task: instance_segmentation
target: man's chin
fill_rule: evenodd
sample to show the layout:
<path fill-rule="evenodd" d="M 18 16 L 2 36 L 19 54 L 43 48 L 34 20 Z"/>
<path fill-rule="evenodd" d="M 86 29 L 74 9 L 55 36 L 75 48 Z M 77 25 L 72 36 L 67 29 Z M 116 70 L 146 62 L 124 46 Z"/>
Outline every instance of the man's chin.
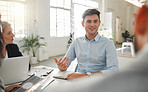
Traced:
<path fill-rule="evenodd" d="M 98 32 L 89 32 L 90 35 L 94 35 Z"/>

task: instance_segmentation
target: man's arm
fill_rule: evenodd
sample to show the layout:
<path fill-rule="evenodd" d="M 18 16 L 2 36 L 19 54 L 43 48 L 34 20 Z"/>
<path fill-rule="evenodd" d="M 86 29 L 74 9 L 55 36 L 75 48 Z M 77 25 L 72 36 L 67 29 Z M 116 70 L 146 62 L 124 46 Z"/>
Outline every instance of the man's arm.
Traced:
<path fill-rule="evenodd" d="M 106 68 L 100 72 L 104 73 L 103 74 L 107 75 L 114 72 L 118 70 L 118 62 L 116 50 L 115 46 L 113 42 L 114 41 L 109 41 L 109 42 L 106 46 L 106 51 L 105 49 L 106 53 L 105 51 L 106 55 Z"/>
<path fill-rule="evenodd" d="M 73 41 L 69 48 L 64 57 L 68 57 L 68 61 L 71 63 L 67 66 L 69 67 L 69 66 L 74 59 L 75 61 L 76 56 L 75 47 L 76 49 L 75 44 L 78 42 L 76 40 L 78 39 L 75 40 Z"/>
<path fill-rule="evenodd" d="M 83 77 L 87 76 L 91 76 L 86 73 L 72 73 L 67 76 L 67 80 L 71 80 Z M 102 74 L 102 72 L 92 72 L 91 75 L 98 74 Z"/>
<path fill-rule="evenodd" d="M 59 61 L 54 57 L 55 62 L 57 63 L 58 67 L 61 71 L 65 71 L 69 66 L 71 63 L 76 57 L 75 51 L 74 42 L 70 45 L 70 46 L 66 54 L 65 55 L 63 60 L 62 61 L 62 57 Z"/>

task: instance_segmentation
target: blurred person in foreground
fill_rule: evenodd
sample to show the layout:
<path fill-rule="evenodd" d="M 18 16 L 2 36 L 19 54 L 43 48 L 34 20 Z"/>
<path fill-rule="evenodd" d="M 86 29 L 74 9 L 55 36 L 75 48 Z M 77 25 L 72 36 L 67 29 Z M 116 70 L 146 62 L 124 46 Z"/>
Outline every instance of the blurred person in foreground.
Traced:
<path fill-rule="evenodd" d="M 143 5 L 138 12 L 135 21 L 134 29 L 135 37 L 135 48 L 137 52 L 136 51 L 136 56 L 133 62 L 135 62 L 131 65 L 130 65 L 125 69 L 108 77 L 101 80 L 101 82 L 97 77 L 99 76 L 95 76 L 88 78 L 82 82 L 74 83 L 68 84 L 70 85 L 63 86 L 59 88 L 55 89 L 53 89 L 54 91 L 52 92 L 148 92 L 148 5 Z M 65 89 L 64 87 L 65 86 Z"/>

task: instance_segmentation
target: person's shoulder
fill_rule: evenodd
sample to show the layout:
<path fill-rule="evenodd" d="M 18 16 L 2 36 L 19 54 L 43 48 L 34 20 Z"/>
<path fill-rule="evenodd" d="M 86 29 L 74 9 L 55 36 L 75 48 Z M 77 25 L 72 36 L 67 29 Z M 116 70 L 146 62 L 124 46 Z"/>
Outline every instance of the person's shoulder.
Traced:
<path fill-rule="evenodd" d="M 114 44 L 113 40 L 111 40 L 105 37 L 101 37 L 99 41 L 100 42 L 105 45 L 103 46 L 106 47 L 114 46 Z"/>
<path fill-rule="evenodd" d="M 113 40 L 108 39 L 110 38 L 102 37 L 101 35 L 100 40 L 102 41 L 109 42 L 113 42 Z"/>
<path fill-rule="evenodd" d="M 16 46 L 14 47 L 18 47 L 18 45 L 14 43 L 10 43 L 12 44 L 7 44 L 7 47 L 11 46 L 10 47 Z"/>
<path fill-rule="evenodd" d="M 8 49 L 13 49 L 11 48 L 16 49 L 14 48 L 18 49 L 18 45 L 17 44 L 11 43 L 12 44 L 7 44 L 6 47 Z"/>
<path fill-rule="evenodd" d="M 84 37 L 79 37 L 73 40 L 75 41 L 75 42 L 84 40 Z"/>

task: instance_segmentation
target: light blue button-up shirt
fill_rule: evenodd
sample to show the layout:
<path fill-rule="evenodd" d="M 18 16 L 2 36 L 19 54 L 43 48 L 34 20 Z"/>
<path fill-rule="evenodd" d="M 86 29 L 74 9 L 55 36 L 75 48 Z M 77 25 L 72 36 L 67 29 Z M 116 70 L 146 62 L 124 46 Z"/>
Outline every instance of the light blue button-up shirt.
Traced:
<path fill-rule="evenodd" d="M 83 37 L 76 38 L 71 45 L 68 50 L 65 56 L 69 58 L 70 63 L 76 58 L 77 58 L 78 66 L 78 72 L 82 73 L 91 72 L 102 72 L 104 74 L 109 74 L 117 70 L 118 70 L 118 63 L 116 51 L 113 41 L 108 39 L 104 37 L 101 37 L 98 33 L 95 38 L 91 40 L 88 40 L 85 36 Z"/>

